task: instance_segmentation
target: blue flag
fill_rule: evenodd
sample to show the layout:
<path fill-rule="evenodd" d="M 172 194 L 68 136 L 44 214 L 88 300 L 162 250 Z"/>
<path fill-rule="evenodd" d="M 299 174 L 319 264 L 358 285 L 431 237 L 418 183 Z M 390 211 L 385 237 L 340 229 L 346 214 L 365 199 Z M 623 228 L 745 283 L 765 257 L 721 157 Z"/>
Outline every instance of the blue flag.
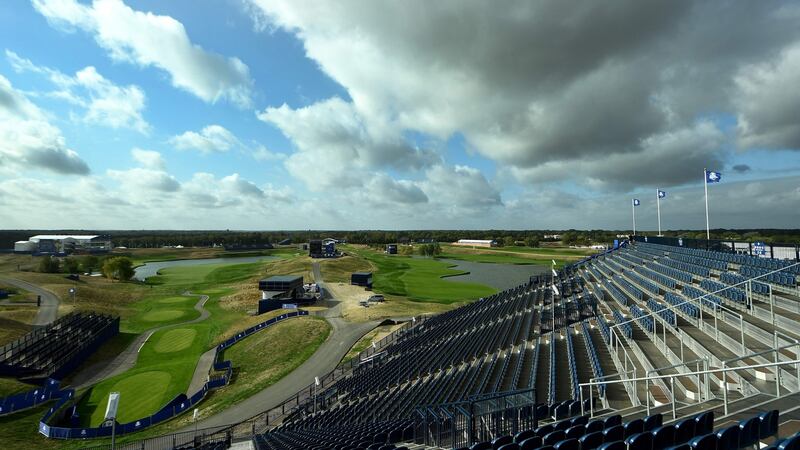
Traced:
<path fill-rule="evenodd" d="M 721 181 L 721 173 L 713 171 L 706 170 L 706 179 L 707 183 L 716 183 Z"/>
<path fill-rule="evenodd" d="M 638 199 L 633 199 L 633 206 L 639 206 L 640 204 L 640 200 Z"/>
<path fill-rule="evenodd" d="M 666 196 L 666 192 L 664 191 L 658 190 L 657 192 L 658 198 L 665 198 Z"/>

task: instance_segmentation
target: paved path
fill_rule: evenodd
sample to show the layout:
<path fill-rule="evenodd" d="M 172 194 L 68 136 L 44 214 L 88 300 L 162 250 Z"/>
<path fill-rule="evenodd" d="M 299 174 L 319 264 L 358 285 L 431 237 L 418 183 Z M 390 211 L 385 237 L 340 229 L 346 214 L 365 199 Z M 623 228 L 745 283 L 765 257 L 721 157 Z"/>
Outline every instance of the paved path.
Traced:
<path fill-rule="evenodd" d="M 199 421 L 196 425 L 199 429 L 238 423 L 280 404 L 314 382 L 314 377 L 325 375 L 334 369 L 356 342 L 378 325 L 378 321 L 363 323 L 352 323 L 341 319 L 340 303 L 321 314 L 330 324 L 332 328 L 328 338 L 311 357 L 291 373 L 272 385 L 243 401 L 208 418 Z M 323 293 L 323 300 L 335 302 L 335 299 L 326 298 L 331 294 L 325 289 L 319 265 L 313 262 L 312 269 L 316 281 Z M 195 427 L 189 426 L 180 431 L 191 431 Z"/>
<path fill-rule="evenodd" d="M 34 284 L 6 276 L 0 276 L 0 282 L 28 291 L 41 296 L 42 301 L 37 314 L 32 324 L 35 326 L 42 326 L 47 325 L 55 321 L 58 315 L 58 308 L 60 301 L 57 295 L 50 291 Z"/>
<path fill-rule="evenodd" d="M 203 307 L 208 299 L 208 295 L 199 295 L 186 292 L 182 295 L 189 296 L 199 296 L 198 302 L 195 304 L 194 309 L 200 312 L 200 316 L 192 320 L 176 324 L 165 325 L 151 329 L 141 334 L 122 352 L 113 359 L 99 362 L 83 369 L 72 377 L 71 386 L 77 389 L 93 385 L 103 380 L 117 375 L 133 368 L 136 364 L 139 352 L 143 346 L 147 344 L 151 336 L 156 332 L 164 329 L 181 325 L 193 324 L 204 320 L 208 318 L 211 314 Z"/>

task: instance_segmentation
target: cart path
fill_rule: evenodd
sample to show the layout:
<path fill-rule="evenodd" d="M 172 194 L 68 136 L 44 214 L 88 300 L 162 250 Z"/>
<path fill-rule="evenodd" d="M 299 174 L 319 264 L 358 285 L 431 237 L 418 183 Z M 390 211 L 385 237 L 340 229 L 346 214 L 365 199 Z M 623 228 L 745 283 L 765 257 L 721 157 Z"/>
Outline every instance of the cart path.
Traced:
<path fill-rule="evenodd" d="M 327 339 L 312 356 L 292 372 L 275 383 L 243 401 L 207 418 L 197 421 L 197 428 L 206 428 L 238 423 L 248 419 L 262 412 L 277 406 L 303 389 L 314 383 L 314 376 L 322 376 L 334 370 L 350 349 L 365 335 L 379 325 L 379 320 L 363 323 L 351 323 L 341 318 L 340 303 L 339 303 L 322 314 L 331 326 L 331 331 Z M 314 277 L 324 296 L 329 296 L 330 292 L 324 288 L 324 283 L 319 266 L 316 262 L 311 265 Z M 179 431 L 191 431 L 195 426 L 189 426 Z"/>
<path fill-rule="evenodd" d="M 195 296 L 200 298 L 193 308 L 201 313 L 197 318 L 181 323 L 165 325 L 148 330 L 142 333 L 123 351 L 111 360 L 103 361 L 84 368 L 73 376 L 70 384 L 73 388 L 78 389 L 90 386 L 131 369 L 136 365 L 140 349 L 147 344 L 152 334 L 167 328 L 196 323 L 205 320 L 210 316 L 210 312 L 203 307 L 209 298 L 207 295 L 193 294 L 184 291 L 183 296 Z"/>
<path fill-rule="evenodd" d="M 40 296 L 42 301 L 36 316 L 32 324 L 34 326 L 45 326 L 55 321 L 58 315 L 58 309 L 60 301 L 59 297 L 51 291 L 26 281 L 21 280 L 3 275 L 0 278 L 0 282 L 28 291 Z"/>

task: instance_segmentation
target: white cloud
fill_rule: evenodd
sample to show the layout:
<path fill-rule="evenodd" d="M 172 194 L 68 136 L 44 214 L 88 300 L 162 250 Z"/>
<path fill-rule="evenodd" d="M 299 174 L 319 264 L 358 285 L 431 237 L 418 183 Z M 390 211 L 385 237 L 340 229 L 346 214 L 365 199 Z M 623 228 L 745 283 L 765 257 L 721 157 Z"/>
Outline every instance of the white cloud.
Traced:
<path fill-rule="evenodd" d="M 306 107 L 294 109 L 285 104 L 276 108 L 268 108 L 258 114 L 258 118 L 279 128 L 283 134 L 292 141 L 297 151 L 287 158 L 285 164 L 290 173 L 307 184 L 314 191 L 336 186 L 343 187 L 361 186 L 365 171 L 369 172 L 373 169 L 386 167 L 401 170 L 419 169 L 430 163 L 440 160 L 432 152 L 412 147 L 395 128 L 378 124 L 367 126 L 363 117 L 354 109 L 353 105 L 338 98 L 332 98 Z M 310 170 L 316 176 L 308 176 Z"/>
<path fill-rule="evenodd" d="M 205 154 L 217 152 L 222 153 L 226 152 L 242 144 L 235 135 L 225 128 L 219 125 L 208 125 L 199 132 L 187 131 L 180 135 L 172 137 L 169 141 L 176 148 L 180 150 L 197 150 Z"/>
<path fill-rule="evenodd" d="M 88 165 L 74 150 L 68 148 L 60 130 L 49 122 L 45 114 L 19 91 L 15 90 L 7 79 L 0 75 L 0 166 L 11 166 L 21 170 L 39 168 L 62 174 L 87 175 L 90 171 Z"/>
<path fill-rule="evenodd" d="M 651 167 L 652 145 L 665 137 L 686 134 L 700 117 L 739 116 L 745 129 L 739 133 L 745 146 L 759 142 L 756 137 L 800 149 L 793 119 L 797 114 L 795 54 L 787 50 L 779 63 L 772 61 L 775 52 L 800 39 L 797 14 L 780 5 L 761 2 L 742 3 L 640 0 L 625 0 L 609 5 L 590 2 L 578 6 L 555 0 L 510 2 L 502 8 L 480 0 L 443 1 L 432 6 L 425 2 L 341 1 L 333 7 L 325 1 L 248 0 L 246 10 L 252 14 L 257 29 L 281 29 L 296 35 L 319 68 L 345 88 L 353 103 L 335 109 L 328 101 L 300 109 L 268 108 L 260 118 L 278 126 L 300 151 L 289 158 L 286 165 L 297 177 L 312 161 L 325 161 L 326 178 L 350 185 L 347 175 L 358 162 L 342 166 L 335 161 L 372 158 L 351 142 L 368 142 L 363 136 L 402 136 L 409 134 L 432 136 L 442 141 L 463 136 L 466 148 L 518 173 L 545 172 L 546 167 L 576 162 L 572 177 L 595 178 L 597 187 L 618 191 Z M 703 151 L 684 152 L 692 161 L 728 162 L 732 153 L 703 146 Z M 624 160 L 628 171 L 596 171 L 585 161 L 601 161 L 609 154 Z M 673 172 L 652 171 L 652 183 L 668 183 L 676 178 Z M 323 115 L 338 119 L 339 126 L 327 125 L 332 121 L 314 121 Z M 752 95 L 737 93 L 750 84 Z M 316 124 L 306 129 L 303 118 Z M 729 139 L 714 139 L 720 146 Z M 753 64 L 761 71 L 745 69 Z"/>
<path fill-rule="evenodd" d="M 165 170 L 165 163 L 162 156 L 159 152 L 155 151 L 146 150 L 138 148 L 134 148 L 131 152 L 133 159 L 139 163 L 142 167 L 155 170 Z"/>
<path fill-rule="evenodd" d="M 275 152 L 270 151 L 268 148 L 262 145 L 258 145 L 255 149 L 252 150 L 252 154 L 253 158 L 259 161 L 278 161 L 286 159 L 287 155 L 283 153 Z"/>
<path fill-rule="evenodd" d="M 48 93 L 51 97 L 59 98 L 86 110 L 83 119 L 88 123 L 95 123 L 114 128 L 129 128 L 146 134 L 151 127 L 145 120 L 142 115 L 146 102 L 145 94 L 140 87 L 134 85 L 120 86 L 103 77 L 92 65 L 80 70 L 72 77 L 53 69 L 37 65 L 7 49 L 6 55 L 14 70 L 20 73 L 36 73 L 47 77 L 60 90 Z"/>
<path fill-rule="evenodd" d="M 738 107 L 738 130 L 741 147 L 778 148 L 800 149 L 800 88 L 800 40 L 782 50 L 774 59 L 743 67 L 735 77 L 736 89 L 735 102 Z"/>
<path fill-rule="evenodd" d="M 205 50 L 191 41 L 182 23 L 169 16 L 134 10 L 119 0 L 94 0 L 91 5 L 85 5 L 73 0 L 33 0 L 33 6 L 53 25 L 67 29 L 78 28 L 92 34 L 98 44 L 107 51 L 113 60 L 136 64 L 142 67 L 156 67 L 169 73 L 173 86 L 188 92 L 209 103 L 226 100 L 240 107 L 249 107 L 251 103 L 252 80 L 247 66 L 237 57 L 227 57 Z"/>

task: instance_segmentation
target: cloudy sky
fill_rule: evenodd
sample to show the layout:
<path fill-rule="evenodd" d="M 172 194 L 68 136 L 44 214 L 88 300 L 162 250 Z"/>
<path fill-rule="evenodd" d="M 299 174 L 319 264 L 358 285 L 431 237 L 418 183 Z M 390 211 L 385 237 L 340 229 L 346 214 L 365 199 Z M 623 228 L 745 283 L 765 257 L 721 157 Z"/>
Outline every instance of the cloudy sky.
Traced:
<path fill-rule="evenodd" d="M 661 205 L 663 228 L 703 228 L 703 167 L 721 171 L 723 182 L 710 186 L 711 227 L 798 227 L 800 204 L 800 3 L 788 1 L 654 1 L 568 2 L 553 0 L 493 2 L 464 0 L 441 1 L 149 0 L 11 0 L 0 2 L 0 228 L 302 229 L 431 228 L 630 228 L 632 197 L 643 200 L 637 211 L 637 228 L 656 229 L 655 188 L 668 191 Z"/>

